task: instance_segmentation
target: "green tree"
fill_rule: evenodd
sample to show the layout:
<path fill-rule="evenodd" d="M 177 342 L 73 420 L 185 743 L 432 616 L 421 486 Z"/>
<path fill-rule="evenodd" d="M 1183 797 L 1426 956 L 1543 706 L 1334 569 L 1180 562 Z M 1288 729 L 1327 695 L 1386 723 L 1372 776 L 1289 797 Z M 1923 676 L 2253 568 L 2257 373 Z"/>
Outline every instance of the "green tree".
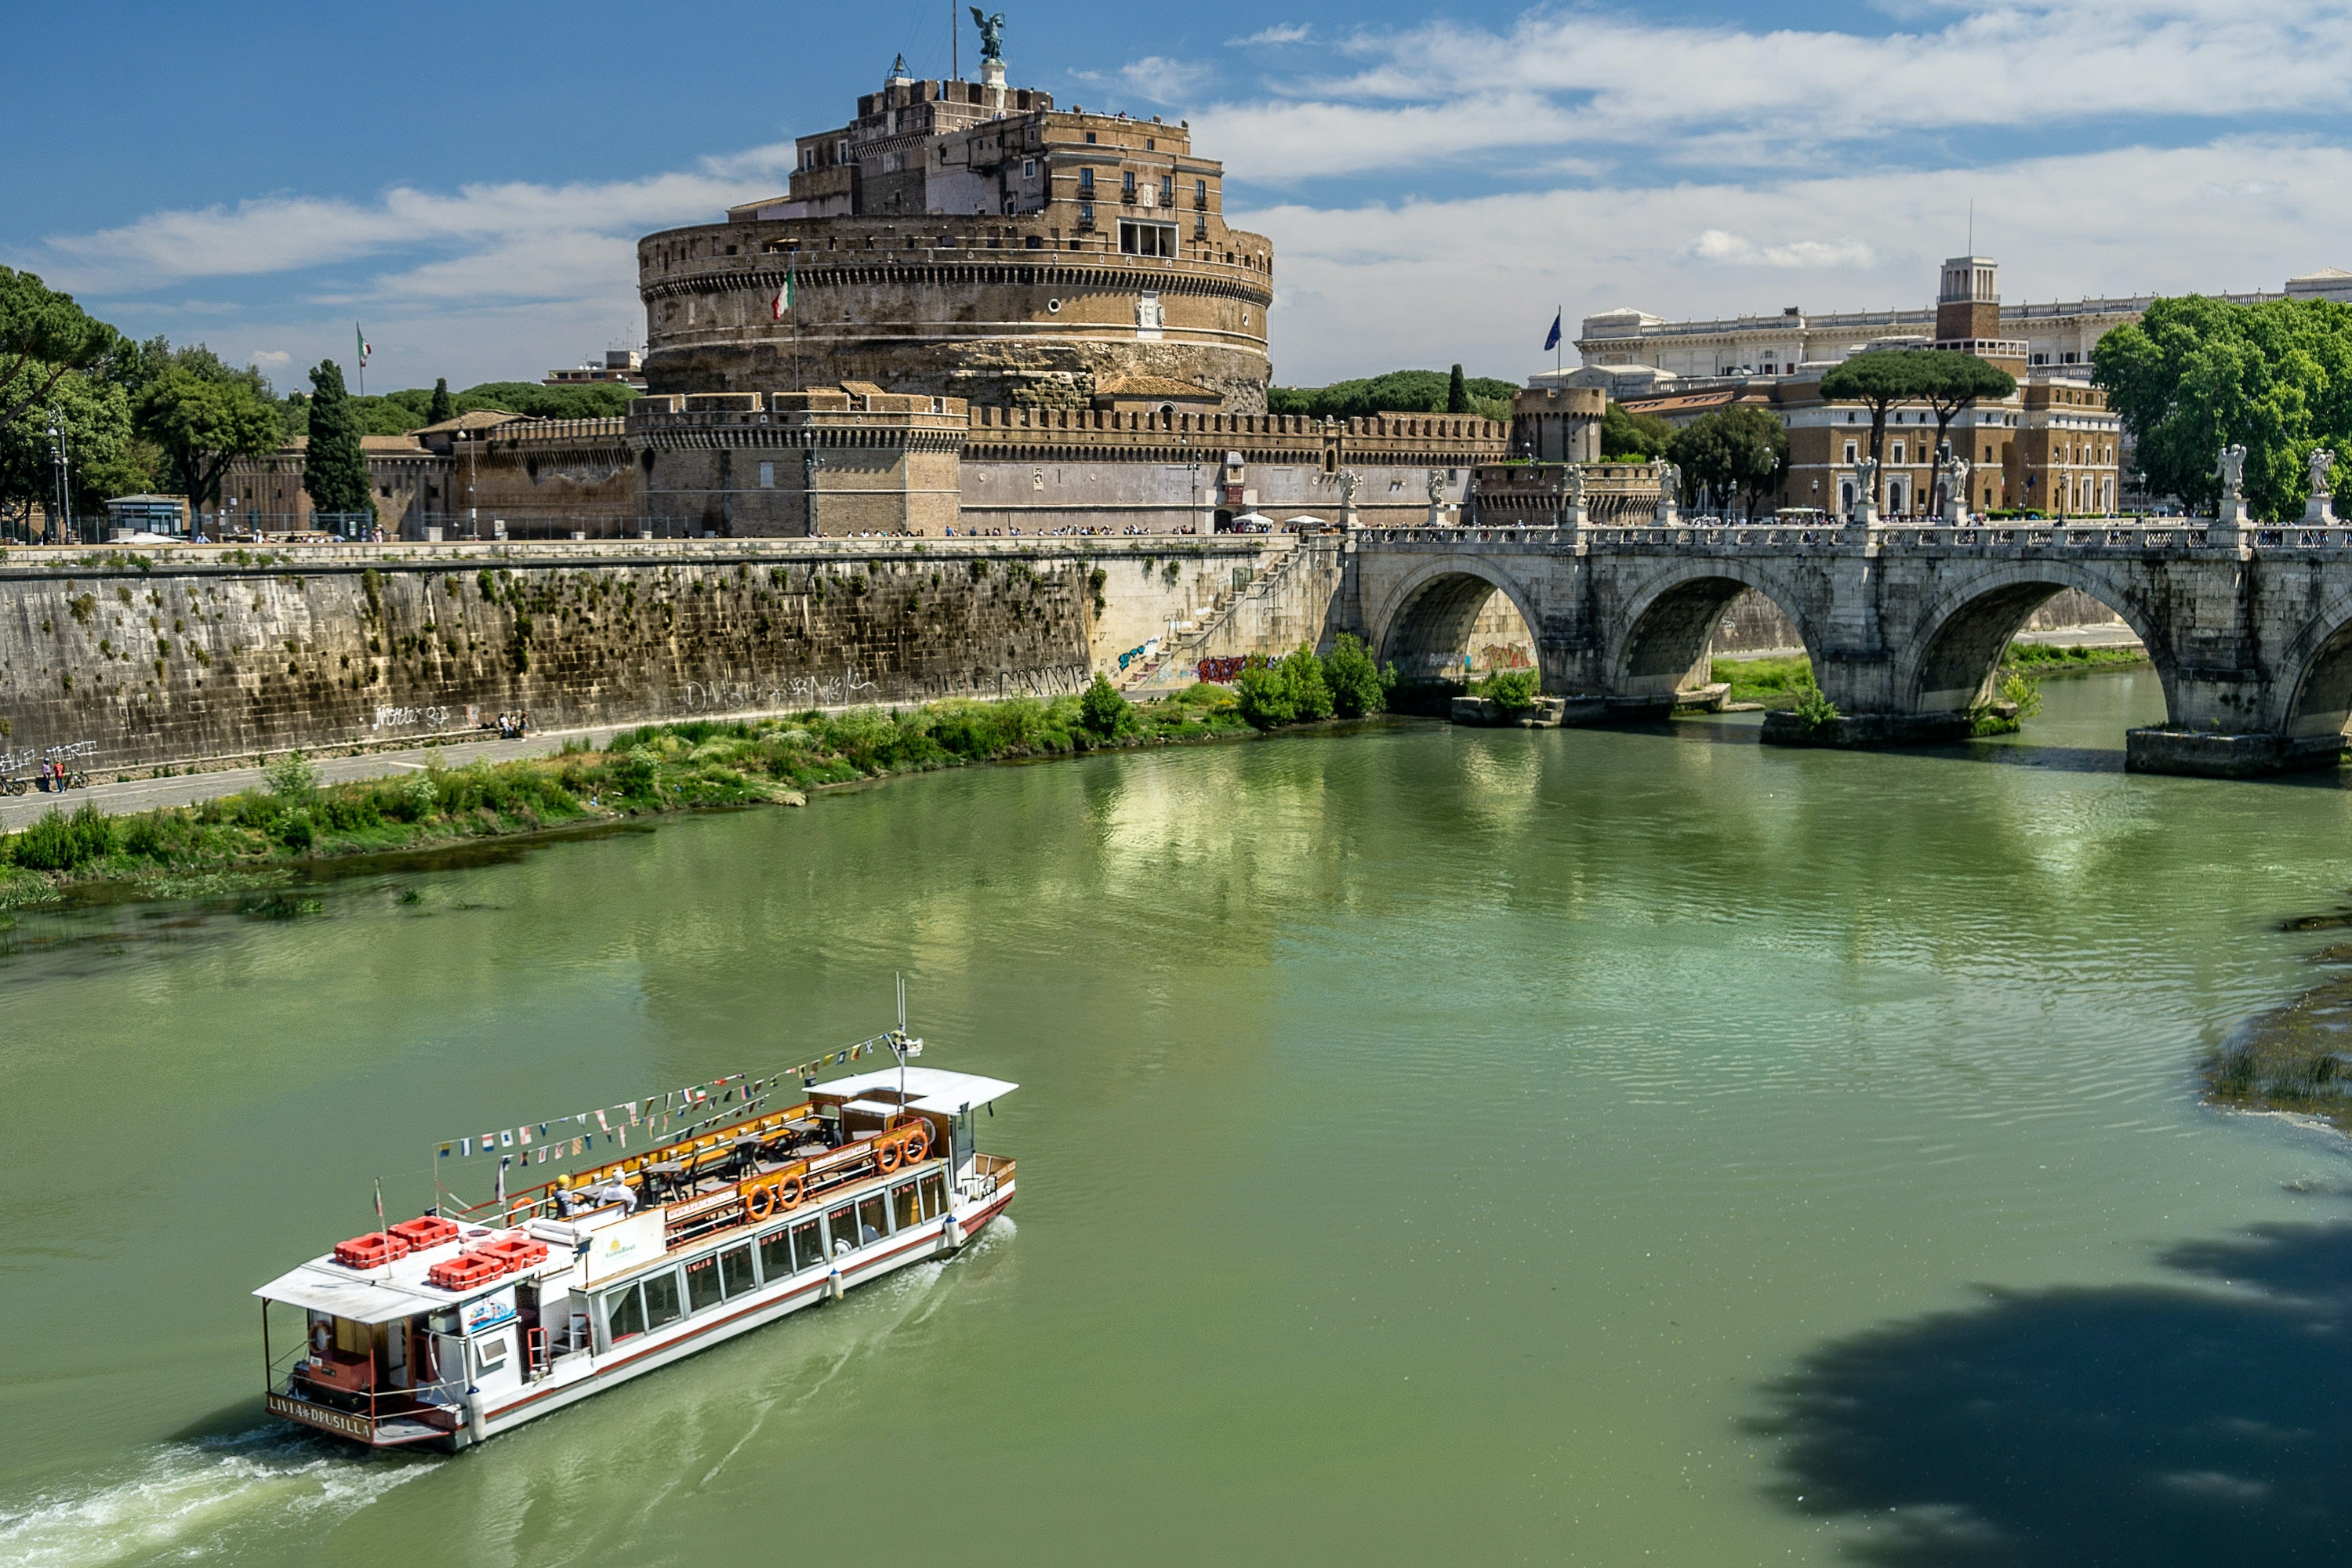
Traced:
<path fill-rule="evenodd" d="M 276 450 L 283 439 L 281 425 L 266 392 L 243 376 L 211 379 L 197 366 L 170 363 L 141 389 L 131 403 L 135 429 L 157 445 L 165 458 L 172 486 L 197 509 L 216 497 L 222 474 L 236 458 Z"/>
<path fill-rule="evenodd" d="M 1881 465 L 1870 499 L 1874 505 L 1883 502 L 1885 480 L 1883 467 L 1888 414 L 1895 405 L 1922 400 L 1937 378 L 1928 363 L 1933 351 L 1893 350 L 1859 353 L 1840 363 L 1823 375 L 1819 389 L 1824 403 L 1863 403 L 1872 412 L 1868 452 L 1874 464 Z"/>
<path fill-rule="evenodd" d="M 1302 722 L 1328 719 L 1334 713 L 1334 700 L 1325 677 L 1324 666 L 1309 646 L 1304 643 L 1283 660 L 1279 670 L 1287 686 L 1296 720 Z"/>
<path fill-rule="evenodd" d="M 1446 397 L 1445 412 L 1452 415 L 1460 415 L 1471 412 L 1471 405 L 1462 365 L 1456 362 L 1451 369 Z"/>
<path fill-rule="evenodd" d="M 1398 678 L 1392 666 L 1383 668 L 1375 661 L 1368 647 L 1351 634 L 1339 633 L 1331 653 L 1324 660 L 1324 672 L 1334 711 L 1342 718 L 1356 718 L 1382 711 Z"/>
<path fill-rule="evenodd" d="M 1759 503 L 1777 491 L 1785 475 L 1788 457 L 1788 436 L 1779 418 L 1753 405 L 1741 405 L 1707 413 L 1675 433 L 1667 455 L 1684 470 L 1685 477 L 1726 498 L 1737 494 L 1744 498 L 1747 516 L 1752 521 Z"/>
<path fill-rule="evenodd" d="M 1098 737 L 1109 740 L 1129 723 L 1130 704 L 1104 674 L 1098 672 L 1081 699 L 1080 715 L 1083 725 Z"/>
<path fill-rule="evenodd" d="M 2004 399 L 2016 392 L 2014 377 L 1978 356 L 1955 351 L 1929 351 L 1935 360 L 1925 396 L 1937 420 L 1937 436 L 1932 453 L 1939 456 L 1948 441 L 1949 424 L 1960 410 L 1983 398 Z"/>
<path fill-rule="evenodd" d="M 531 383 L 504 382 L 479 384 L 454 395 L 453 402 L 458 414 L 488 409 L 553 419 L 615 418 L 625 414 L 628 404 L 640 395 L 635 388 L 615 383 L 573 384 L 551 387 Z"/>
<path fill-rule="evenodd" d="M 96 367 L 122 343 L 120 334 L 110 326 L 89 315 L 67 294 L 47 289 L 37 276 L 0 266 L 0 428 L 7 427 L 46 399 L 67 374 Z"/>
<path fill-rule="evenodd" d="M 303 485 L 318 511 L 344 514 L 362 513 L 373 518 L 373 488 L 365 463 L 360 420 L 346 393 L 342 374 L 336 362 L 323 361 L 309 374 L 312 384 Z"/>
<path fill-rule="evenodd" d="M 2315 300 L 2285 300 L 2244 306 L 2196 296 L 2155 300 L 2137 323 L 2116 328 L 2093 352 L 2093 380 L 2105 388 L 2134 443 L 2139 478 L 2147 490 L 2210 509 L 2220 498 L 2215 468 L 2221 448 L 2235 443 L 2248 449 L 2243 479 L 2251 507 L 2259 517 L 2276 519 L 2298 514 L 2308 494 L 2307 457 L 2324 446 L 2352 458 L 2352 306 Z"/>
<path fill-rule="evenodd" d="M 1604 461 L 1648 461 L 1666 455 L 1677 430 L 1670 422 L 1653 415 L 1630 413 L 1612 400 L 1605 405 L 1601 433 L 1601 454 Z"/>
<path fill-rule="evenodd" d="M 27 418 L 0 426 L 0 521 L 14 533 L 28 525 L 33 502 L 55 503 L 56 476 L 46 412 L 58 412 L 68 449 L 72 510 L 77 517 L 98 517 L 107 498 L 143 490 L 154 482 L 152 470 L 152 451 L 133 439 L 127 394 L 110 380 L 69 373 L 52 383 L 39 419 Z"/>
<path fill-rule="evenodd" d="M 456 417 L 456 410 L 446 378 L 436 378 L 426 412 L 426 424 L 431 425 L 441 424 Z"/>
<path fill-rule="evenodd" d="M 1247 723 L 1262 731 L 1294 722 L 1297 715 L 1288 683 L 1278 666 L 1252 664 L 1241 670 L 1234 682 L 1237 710 Z"/>

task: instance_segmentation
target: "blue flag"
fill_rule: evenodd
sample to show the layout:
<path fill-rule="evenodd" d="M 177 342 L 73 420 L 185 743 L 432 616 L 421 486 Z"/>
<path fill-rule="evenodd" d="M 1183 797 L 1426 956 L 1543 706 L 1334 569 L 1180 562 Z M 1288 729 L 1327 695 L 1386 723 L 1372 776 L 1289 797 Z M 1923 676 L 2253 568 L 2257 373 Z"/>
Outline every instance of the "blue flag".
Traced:
<path fill-rule="evenodd" d="M 1563 309 L 1556 313 L 1555 320 L 1542 346 L 1546 350 L 1556 348 L 1561 342 Z"/>

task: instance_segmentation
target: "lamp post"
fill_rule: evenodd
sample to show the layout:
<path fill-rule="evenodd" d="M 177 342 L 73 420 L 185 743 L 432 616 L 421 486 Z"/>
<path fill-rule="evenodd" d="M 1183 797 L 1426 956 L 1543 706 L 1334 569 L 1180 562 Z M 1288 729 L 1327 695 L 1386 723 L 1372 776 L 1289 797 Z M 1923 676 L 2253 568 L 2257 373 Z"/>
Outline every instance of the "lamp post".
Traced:
<path fill-rule="evenodd" d="M 61 412 L 53 405 L 48 414 L 48 432 L 50 437 L 58 491 L 57 542 L 63 544 L 70 542 L 72 523 L 70 501 L 68 455 Z"/>

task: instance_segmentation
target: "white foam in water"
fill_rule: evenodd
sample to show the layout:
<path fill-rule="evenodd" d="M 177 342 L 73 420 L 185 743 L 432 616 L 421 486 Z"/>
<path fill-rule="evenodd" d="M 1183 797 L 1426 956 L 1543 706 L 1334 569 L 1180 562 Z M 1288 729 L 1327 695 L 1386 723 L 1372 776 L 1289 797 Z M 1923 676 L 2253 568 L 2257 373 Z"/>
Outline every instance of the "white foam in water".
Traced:
<path fill-rule="evenodd" d="M 274 1424 L 230 1437 L 167 1444 L 152 1450 L 130 1472 L 101 1479 L 87 1490 L 47 1492 L 21 1504 L 0 1503 L 0 1560 L 25 1568 L 84 1568 L 160 1552 L 185 1558 L 235 1554 L 227 1537 L 241 1522 L 300 1521 L 312 1525 L 320 1513 L 350 1513 L 436 1467 L 439 1460 L 424 1456 L 362 1456 Z"/>

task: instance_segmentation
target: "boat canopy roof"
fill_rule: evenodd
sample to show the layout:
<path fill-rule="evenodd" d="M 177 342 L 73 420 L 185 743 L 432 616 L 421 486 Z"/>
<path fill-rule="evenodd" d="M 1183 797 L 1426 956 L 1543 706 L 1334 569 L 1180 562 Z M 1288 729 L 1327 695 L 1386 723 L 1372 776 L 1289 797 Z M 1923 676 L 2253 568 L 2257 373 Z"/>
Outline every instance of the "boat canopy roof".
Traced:
<path fill-rule="evenodd" d="M 361 1273 L 332 1264 L 307 1262 L 251 1293 L 265 1300 L 310 1309 L 357 1322 L 370 1324 L 386 1322 L 447 1309 L 457 1298 L 436 1289 L 429 1295 L 408 1289 L 398 1279 L 386 1279 L 383 1269 Z"/>
<path fill-rule="evenodd" d="M 1018 1089 L 1016 1084 L 981 1076 L 909 1066 L 904 1069 L 904 1088 L 908 1098 L 905 1109 L 949 1116 L 981 1107 Z M 901 1086 L 901 1068 L 893 1067 L 819 1084 L 815 1091 L 854 1100 L 872 1089 L 897 1091 Z"/>

